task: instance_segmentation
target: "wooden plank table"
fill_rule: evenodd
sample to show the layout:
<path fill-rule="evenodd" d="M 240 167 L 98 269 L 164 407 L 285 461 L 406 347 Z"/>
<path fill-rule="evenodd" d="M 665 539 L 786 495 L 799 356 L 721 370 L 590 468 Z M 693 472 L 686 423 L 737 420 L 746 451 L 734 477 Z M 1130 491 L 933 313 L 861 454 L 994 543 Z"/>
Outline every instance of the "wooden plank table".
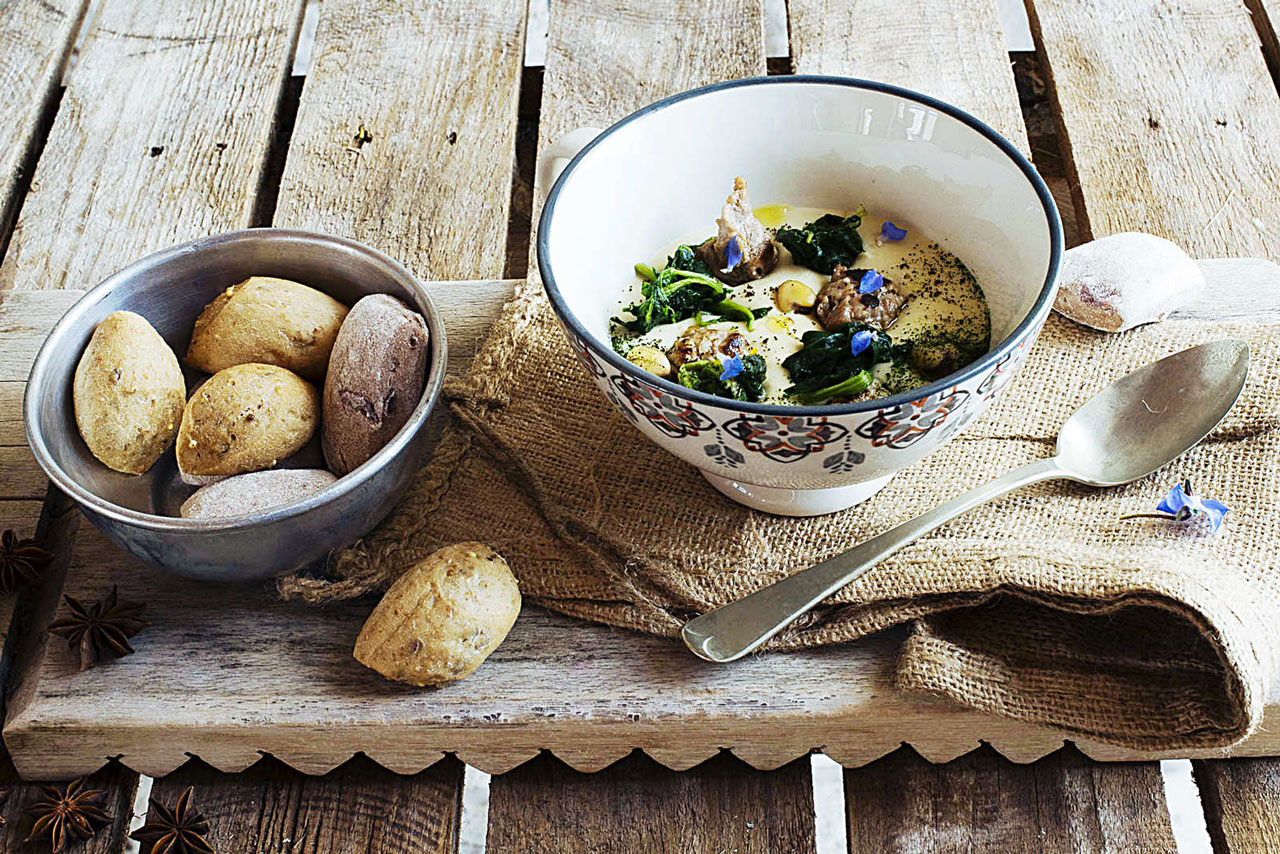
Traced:
<path fill-rule="evenodd" d="M 50 704 L 59 683 L 40 676 L 47 658 L 41 631 L 62 590 L 97 588 L 115 575 L 153 583 L 55 496 L 44 501 L 44 482 L 24 446 L 17 409 L 34 345 L 80 292 L 139 255 L 196 235 L 264 223 L 329 230 L 378 246 L 427 279 L 451 293 L 449 321 L 454 369 L 464 365 L 514 283 L 529 252 L 524 224 L 536 217 L 528 154 L 579 124 L 603 125 L 660 96 L 711 81 L 764 73 L 763 0 L 564 0 L 552 6 L 545 76 L 522 70 L 524 1 L 325 0 L 311 69 L 298 100 L 286 78 L 303 11 L 303 0 L 180 0 L 160 8 L 134 0 L 104 0 L 80 30 L 88 0 L 12 0 L 0 5 L 0 134 L 0 527 L 45 533 L 62 555 L 44 584 L 2 604 L 11 679 L 6 740 L 19 754 L 69 731 L 62 711 L 88 715 L 123 685 L 138 699 L 135 710 L 109 708 L 114 728 L 101 743 L 66 742 L 65 757 L 26 776 L 63 778 L 137 744 L 164 698 L 130 675 L 136 657 L 79 682 L 70 701 Z M 804 656 L 794 705 L 773 715 L 742 712 L 731 728 L 701 735 L 662 730 L 660 705 L 649 704 L 653 727 L 627 726 L 636 701 L 605 681 L 592 684 L 600 724 L 617 728 L 611 749 L 536 755 L 546 734 L 535 727 L 494 749 L 485 716 L 520 700 L 521 655 L 553 654 L 579 675 L 593 665 L 560 642 L 572 630 L 672 678 L 672 703 L 695 702 L 679 681 L 707 679 L 664 640 L 637 637 L 530 612 L 488 668 L 510 674 L 505 702 L 440 727 L 474 734 L 456 758 L 372 728 L 362 757 L 334 756 L 316 715 L 286 719 L 267 759 L 249 732 L 260 713 L 247 706 L 243 722 L 213 720 L 194 692 L 188 729 L 95 774 L 116 818 L 85 850 L 122 852 L 140 769 L 158 774 L 151 795 L 170 805 L 191 784 L 219 851 L 458 851 L 465 760 L 492 772 L 487 839 L 492 851 L 803 851 L 815 848 L 814 793 L 803 753 L 820 746 L 843 763 L 849 851 L 1049 850 L 1169 851 L 1175 843 L 1155 762 L 1100 763 L 1044 733 L 936 703 L 902 700 L 884 685 L 897 642 L 892 633 Z M 1278 259 L 1280 104 L 1268 65 L 1276 68 L 1274 12 L 1264 0 L 1101 0 L 1031 0 L 1036 57 L 1058 125 L 1063 184 L 1069 185 L 1082 238 L 1133 228 L 1165 234 L 1202 256 L 1244 255 Z M 1030 148 L 994 0 L 789 0 L 790 62 L 770 70 L 859 75 L 916 87 L 974 111 L 1025 150 Z M 245 594 L 165 581 L 167 593 L 150 595 L 155 623 L 209 632 L 247 664 L 308 641 L 308 620 L 333 637 L 311 657 L 318 672 L 336 669 L 367 606 L 312 611 L 245 600 Z M 1201 759 L 1194 765 L 1210 837 L 1217 852 L 1280 850 L 1280 764 L 1270 759 Z M 1215 284 L 1280 314 L 1280 299 L 1254 293 L 1270 268 L 1208 267 Z M 0 850 L 21 850 L 32 784 L 15 785 L 4 805 Z M 873 726 L 835 727 L 854 695 L 881 706 L 916 748 Z M 1253 753 L 1280 755 L 1280 728 L 1267 723 Z M 203 733 L 218 769 L 184 755 Z M 265 616 L 277 626 L 258 638 L 235 630 Z M 804 720 L 826 733 L 818 744 L 787 729 Z M 77 32 L 83 43 L 69 76 L 59 79 Z M 854 686 L 832 704 L 832 680 Z M 1084 744 L 1094 758 L 1127 755 Z M 11 764 L 0 784 L 19 782 Z M 238 701 L 233 682 L 218 695 Z M 371 679 L 360 690 L 388 691 Z"/>

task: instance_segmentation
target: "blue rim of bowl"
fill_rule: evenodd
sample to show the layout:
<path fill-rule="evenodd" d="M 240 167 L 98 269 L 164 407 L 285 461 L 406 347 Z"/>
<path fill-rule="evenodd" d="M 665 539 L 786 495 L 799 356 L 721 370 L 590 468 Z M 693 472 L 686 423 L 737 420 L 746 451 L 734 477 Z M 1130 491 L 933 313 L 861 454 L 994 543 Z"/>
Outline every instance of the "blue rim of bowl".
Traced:
<path fill-rule="evenodd" d="M 404 426 L 374 456 L 328 486 L 300 500 L 252 513 L 209 519 L 188 519 L 138 511 L 112 503 L 80 485 L 64 471 L 49 449 L 41 431 L 31 429 L 36 420 L 32 390 L 51 381 L 42 376 L 37 383 L 28 382 L 23 401 L 24 429 L 33 454 L 54 485 L 94 513 L 147 530 L 220 533 L 272 523 L 301 515 L 363 485 L 385 463 L 404 450 L 424 428 L 440 396 L 447 367 L 447 339 L 443 321 L 426 288 L 407 268 L 378 250 L 348 238 L 311 231 L 268 227 L 246 229 L 212 235 L 153 252 L 111 274 L 72 305 L 50 331 L 34 360 L 29 380 L 45 370 L 45 356 L 76 320 L 106 298 L 113 283 L 137 267 L 154 265 L 169 258 L 223 243 L 261 237 L 328 242 L 355 252 L 381 265 L 409 287 L 421 304 L 431 337 L 431 361 L 419 403 Z"/>
<path fill-rule="evenodd" d="M 544 290 L 557 314 L 576 334 L 612 366 L 644 382 L 692 400 L 716 407 L 774 416 L 835 416 L 880 410 L 928 397 L 975 376 L 992 367 L 1017 345 L 1022 338 L 1048 316 L 1055 293 L 1063 249 L 1061 222 L 1052 194 L 1032 164 L 1012 143 L 972 114 L 930 96 L 906 88 L 871 80 L 825 75 L 788 75 L 746 78 L 715 83 L 670 96 L 638 110 L 607 128 L 575 155 L 556 180 L 544 204 L 538 225 L 537 260 Z M 1000 345 L 967 366 L 925 386 L 906 392 L 861 402 L 815 406 L 758 403 L 730 400 L 686 387 L 644 371 L 598 341 L 578 319 L 563 298 L 547 260 L 548 227 L 563 186 L 578 164 L 598 145 L 622 127 L 679 102 L 724 90 L 755 85 L 827 84 L 884 93 L 911 100 L 955 118 L 992 142 L 1024 173 L 1040 200 L 1050 229 L 1050 263 L 1040 294 L 1028 314 Z"/>

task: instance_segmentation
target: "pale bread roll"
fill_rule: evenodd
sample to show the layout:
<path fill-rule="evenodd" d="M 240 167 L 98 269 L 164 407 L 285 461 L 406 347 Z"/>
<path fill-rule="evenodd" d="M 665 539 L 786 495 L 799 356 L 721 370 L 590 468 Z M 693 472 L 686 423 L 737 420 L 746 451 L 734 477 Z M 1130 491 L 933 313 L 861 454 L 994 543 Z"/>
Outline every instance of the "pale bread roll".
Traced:
<path fill-rule="evenodd" d="M 354 647 L 355 659 L 387 678 L 417 686 L 437 685 L 469 676 L 504 640 L 520 613 L 521 599 L 519 587 L 504 558 L 480 542 L 466 542 L 442 548 L 409 568 L 389 589 L 363 626 Z"/>
<path fill-rule="evenodd" d="M 327 487 L 338 480 L 331 472 L 319 469 L 277 469 L 240 474 L 200 488 L 181 505 L 180 514 L 182 518 L 205 519 L 251 514 L 298 501 Z"/>
<path fill-rule="evenodd" d="M 110 469 L 129 474 L 143 474 L 155 463 L 173 441 L 178 430 L 186 395 L 184 379 L 176 355 L 146 319 L 132 312 L 116 311 L 106 317 L 95 329 L 74 373 L 73 402 L 78 431 L 93 455 Z"/>
<path fill-rule="evenodd" d="M 183 413 L 176 445 L 179 472 L 184 482 L 203 486 L 237 474 L 271 468 L 303 447 L 316 431 L 319 420 L 319 394 L 315 388 L 292 372 L 276 366 L 261 364 L 244 364 L 225 369 L 210 377 L 190 398 Z"/>
<path fill-rule="evenodd" d="M 197 319 L 185 359 L 188 365 L 212 373 L 240 364 L 259 363 L 283 367 L 315 382 L 323 381 L 335 338 L 348 310 L 344 305 L 321 291 L 290 280 L 266 277 L 252 277 L 225 290 L 206 307 Z"/>
<path fill-rule="evenodd" d="M 1174 243 L 1154 235 L 1132 232 L 1112 235 L 1072 248 L 1064 254 L 1059 287 L 1055 301 L 1055 310 L 1077 322 L 1103 331 L 1116 332 L 1164 319 L 1169 313 L 1194 298 L 1205 287 L 1205 278 L 1195 261 Z"/>

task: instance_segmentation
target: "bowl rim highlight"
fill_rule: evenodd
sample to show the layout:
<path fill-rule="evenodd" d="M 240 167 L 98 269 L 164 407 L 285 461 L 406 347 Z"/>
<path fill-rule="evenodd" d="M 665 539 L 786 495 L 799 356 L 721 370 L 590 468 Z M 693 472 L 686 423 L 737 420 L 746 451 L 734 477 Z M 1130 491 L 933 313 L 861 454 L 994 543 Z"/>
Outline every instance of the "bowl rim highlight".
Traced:
<path fill-rule="evenodd" d="M 945 390 L 994 366 L 1049 315 L 1057 287 L 1063 250 L 1062 228 L 1057 206 L 1045 182 L 1025 156 L 1014 145 L 988 125 L 966 111 L 925 94 L 891 84 L 857 78 L 826 75 L 789 75 L 738 79 L 706 85 L 664 98 L 640 109 L 608 127 L 578 152 L 561 172 L 547 196 L 539 220 L 536 246 L 538 267 L 546 293 L 554 309 L 567 326 L 612 366 L 625 374 L 680 397 L 718 408 L 780 417 L 839 416 L 873 412 L 922 399 Z M 880 92 L 913 101 L 957 119 L 997 146 L 1023 173 L 1040 200 L 1050 232 L 1050 259 L 1044 282 L 1030 311 L 998 346 L 965 367 L 917 389 L 866 401 L 815 406 L 737 401 L 692 389 L 644 371 L 599 341 L 582 323 L 562 295 L 547 259 L 549 228 L 561 190 L 577 166 L 595 147 L 618 130 L 649 115 L 681 101 L 725 90 L 748 87 L 801 84 L 831 85 Z"/>

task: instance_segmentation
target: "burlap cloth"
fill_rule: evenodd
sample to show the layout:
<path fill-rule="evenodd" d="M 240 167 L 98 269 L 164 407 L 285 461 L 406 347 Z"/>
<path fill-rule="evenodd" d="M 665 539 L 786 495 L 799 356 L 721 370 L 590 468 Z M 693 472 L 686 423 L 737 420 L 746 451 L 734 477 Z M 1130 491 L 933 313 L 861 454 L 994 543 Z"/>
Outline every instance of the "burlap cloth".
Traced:
<path fill-rule="evenodd" d="M 569 615 L 675 637 L 683 621 L 817 561 L 1018 465 L 1052 454 L 1057 428 L 1072 411 L 1108 383 L 1145 363 L 1203 341 L 1230 336 L 1246 338 L 1252 347 L 1251 378 L 1240 402 L 1207 441 L 1165 470 L 1123 489 L 1097 490 L 1060 482 L 1030 487 L 959 519 L 892 557 L 773 642 L 774 651 L 849 641 L 896 624 L 913 623 L 896 670 L 901 688 L 938 694 L 977 708 L 1144 750 L 1223 746 L 1243 738 L 1259 724 L 1275 663 L 1280 594 L 1274 575 L 1280 531 L 1277 413 L 1280 408 L 1280 328 L 1174 321 L 1110 337 L 1053 317 L 1002 399 L 949 445 L 898 477 L 867 504 L 826 517 L 793 520 L 748 510 L 719 495 L 693 469 L 658 449 L 612 409 L 568 350 L 540 288 L 524 284 L 465 378 L 448 383 L 445 394 L 456 418 L 404 502 L 381 527 L 330 563 L 328 578 L 284 578 L 281 593 L 317 602 L 355 596 L 386 586 L 410 564 L 446 543 L 484 540 L 508 558 L 528 601 Z M 1148 519 L 1121 520 L 1122 514 L 1150 511 L 1170 485 L 1181 476 L 1232 508 L 1220 533 Z"/>

